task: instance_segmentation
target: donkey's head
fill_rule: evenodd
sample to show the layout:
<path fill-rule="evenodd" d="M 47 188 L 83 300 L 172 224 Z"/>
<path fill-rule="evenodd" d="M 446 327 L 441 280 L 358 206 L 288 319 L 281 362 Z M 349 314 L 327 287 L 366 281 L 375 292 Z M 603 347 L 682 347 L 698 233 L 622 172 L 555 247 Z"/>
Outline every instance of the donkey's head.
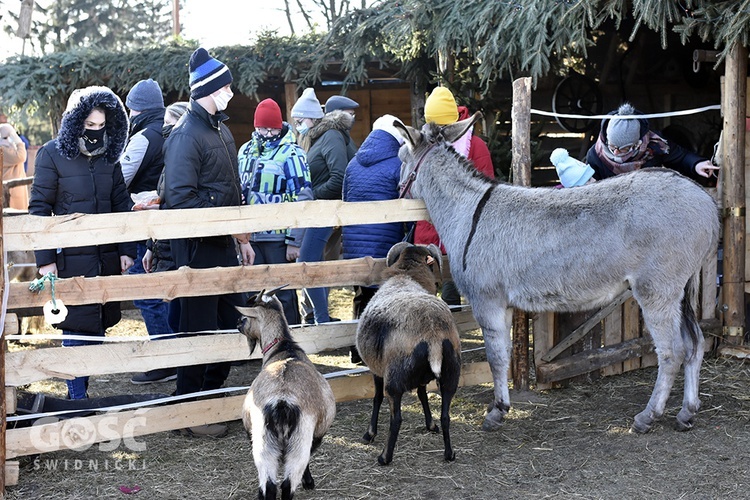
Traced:
<path fill-rule="evenodd" d="M 463 136 L 483 115 L 478 111 L 472 116 L 464 120 L 447 125 L 441 126 L 431 122 L 424 125 L 420 131 L 395 120 L 394 126 L 405 139 L 404 144 L 399 152 L 399 157 L 402 162 L 400 185 L 400 197 L 411 198 L 411 191 L 412 185 L 418 173 L 419 168 L 432 148 L 441 144 L 449 145 Z M 414 192 L 415 196 L 419 196 L 418 192 Z"/>

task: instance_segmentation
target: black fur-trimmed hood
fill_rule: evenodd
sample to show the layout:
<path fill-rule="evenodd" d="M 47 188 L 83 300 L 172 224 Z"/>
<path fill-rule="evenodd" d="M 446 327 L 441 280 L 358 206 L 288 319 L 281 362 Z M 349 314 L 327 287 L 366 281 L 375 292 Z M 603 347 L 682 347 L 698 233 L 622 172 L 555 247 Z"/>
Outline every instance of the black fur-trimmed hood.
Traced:
<path fill-rule="evenodd" d="M 125 147 L 127 141 L 129 125 L 126 111 L 119 97 L 107 87 L 101 86 L 94 86 L 75 90 L 68 101 L 68 106 L 62 118 L 60 130 L 56 140 L 56 149 L 64 158 L 73 159 L 80 155 L 79 139 L 84 133 L 86 119 L 94 108 L 99 107 L 105 109 L 106 121 L 105 129 L 107 138 L 105 155 L 108 161 L 114 163 L 118 161 Z"/>

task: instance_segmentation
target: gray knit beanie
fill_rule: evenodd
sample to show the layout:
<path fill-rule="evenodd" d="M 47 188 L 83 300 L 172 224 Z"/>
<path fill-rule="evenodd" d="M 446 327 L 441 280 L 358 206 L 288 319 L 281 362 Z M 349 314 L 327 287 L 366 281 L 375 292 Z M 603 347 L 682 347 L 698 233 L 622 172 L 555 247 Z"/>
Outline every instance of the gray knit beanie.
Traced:
<path fill-rule="evenodd" d="M 319 101 L 316 96 L 313 88 L 306 88 L 303 92 L 301 96 L 294 105 L 291 112 L 291 116 L 294 118 L 310 118 L 315 119 L 322 118 L 324 114 Z"/>
<path fill-rule="evenodd" d="M 164 109 L 164 102 L 162 92 L 158 83 L 151 78 L 146 80 L 141 80 L 132 87 L 126 98 L 126 105 L 130 110 L 139 111 L 143 111 L 153 109 Z"/>
<path fill-rule="evenodd" d="M 610 119 L 607 128 L 607 139 L 608 145 L 615 147 L 621 147 L 631 145 L 637 143 L 641 138 L 640 130 L 641 126 L 639 119 Z M 635 114 L 635 109 L 629 104 L 624 104 L 619 107 L 617 112 L 614 116 L 626 116 Z"/>

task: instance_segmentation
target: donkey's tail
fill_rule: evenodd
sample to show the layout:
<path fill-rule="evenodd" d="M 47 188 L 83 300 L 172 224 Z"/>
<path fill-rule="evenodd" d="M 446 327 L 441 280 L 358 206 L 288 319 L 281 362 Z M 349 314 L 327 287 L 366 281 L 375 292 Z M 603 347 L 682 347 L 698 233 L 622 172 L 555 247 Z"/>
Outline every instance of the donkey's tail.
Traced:
<path fill-rule="evenodd" d="M 697 291 L 697 280 L 694 274 L 688 281 L 685 287 L 682 305 L 682 313 L 681 334 L 686 347 L 686 361 L 692 359 L 696 354 L 697 347 L 701 345 L 700 339 L 703 334 L 698 324 L 697 318 L 692 303 Z"/>

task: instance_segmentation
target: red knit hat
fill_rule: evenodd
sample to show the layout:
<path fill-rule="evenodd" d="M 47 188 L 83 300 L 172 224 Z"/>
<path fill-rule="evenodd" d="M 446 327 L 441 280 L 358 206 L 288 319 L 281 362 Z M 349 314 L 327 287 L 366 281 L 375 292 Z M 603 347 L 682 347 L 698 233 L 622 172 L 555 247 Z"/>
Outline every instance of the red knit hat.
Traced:
<path fill-rule="evenodd" d="M 267 98 L 260 102 L 257 107 L 254 116 L 254 127 L 257 128 L 282 129 L 282 119 L 281 110 L 278 104 L 273 99 Z"/>

